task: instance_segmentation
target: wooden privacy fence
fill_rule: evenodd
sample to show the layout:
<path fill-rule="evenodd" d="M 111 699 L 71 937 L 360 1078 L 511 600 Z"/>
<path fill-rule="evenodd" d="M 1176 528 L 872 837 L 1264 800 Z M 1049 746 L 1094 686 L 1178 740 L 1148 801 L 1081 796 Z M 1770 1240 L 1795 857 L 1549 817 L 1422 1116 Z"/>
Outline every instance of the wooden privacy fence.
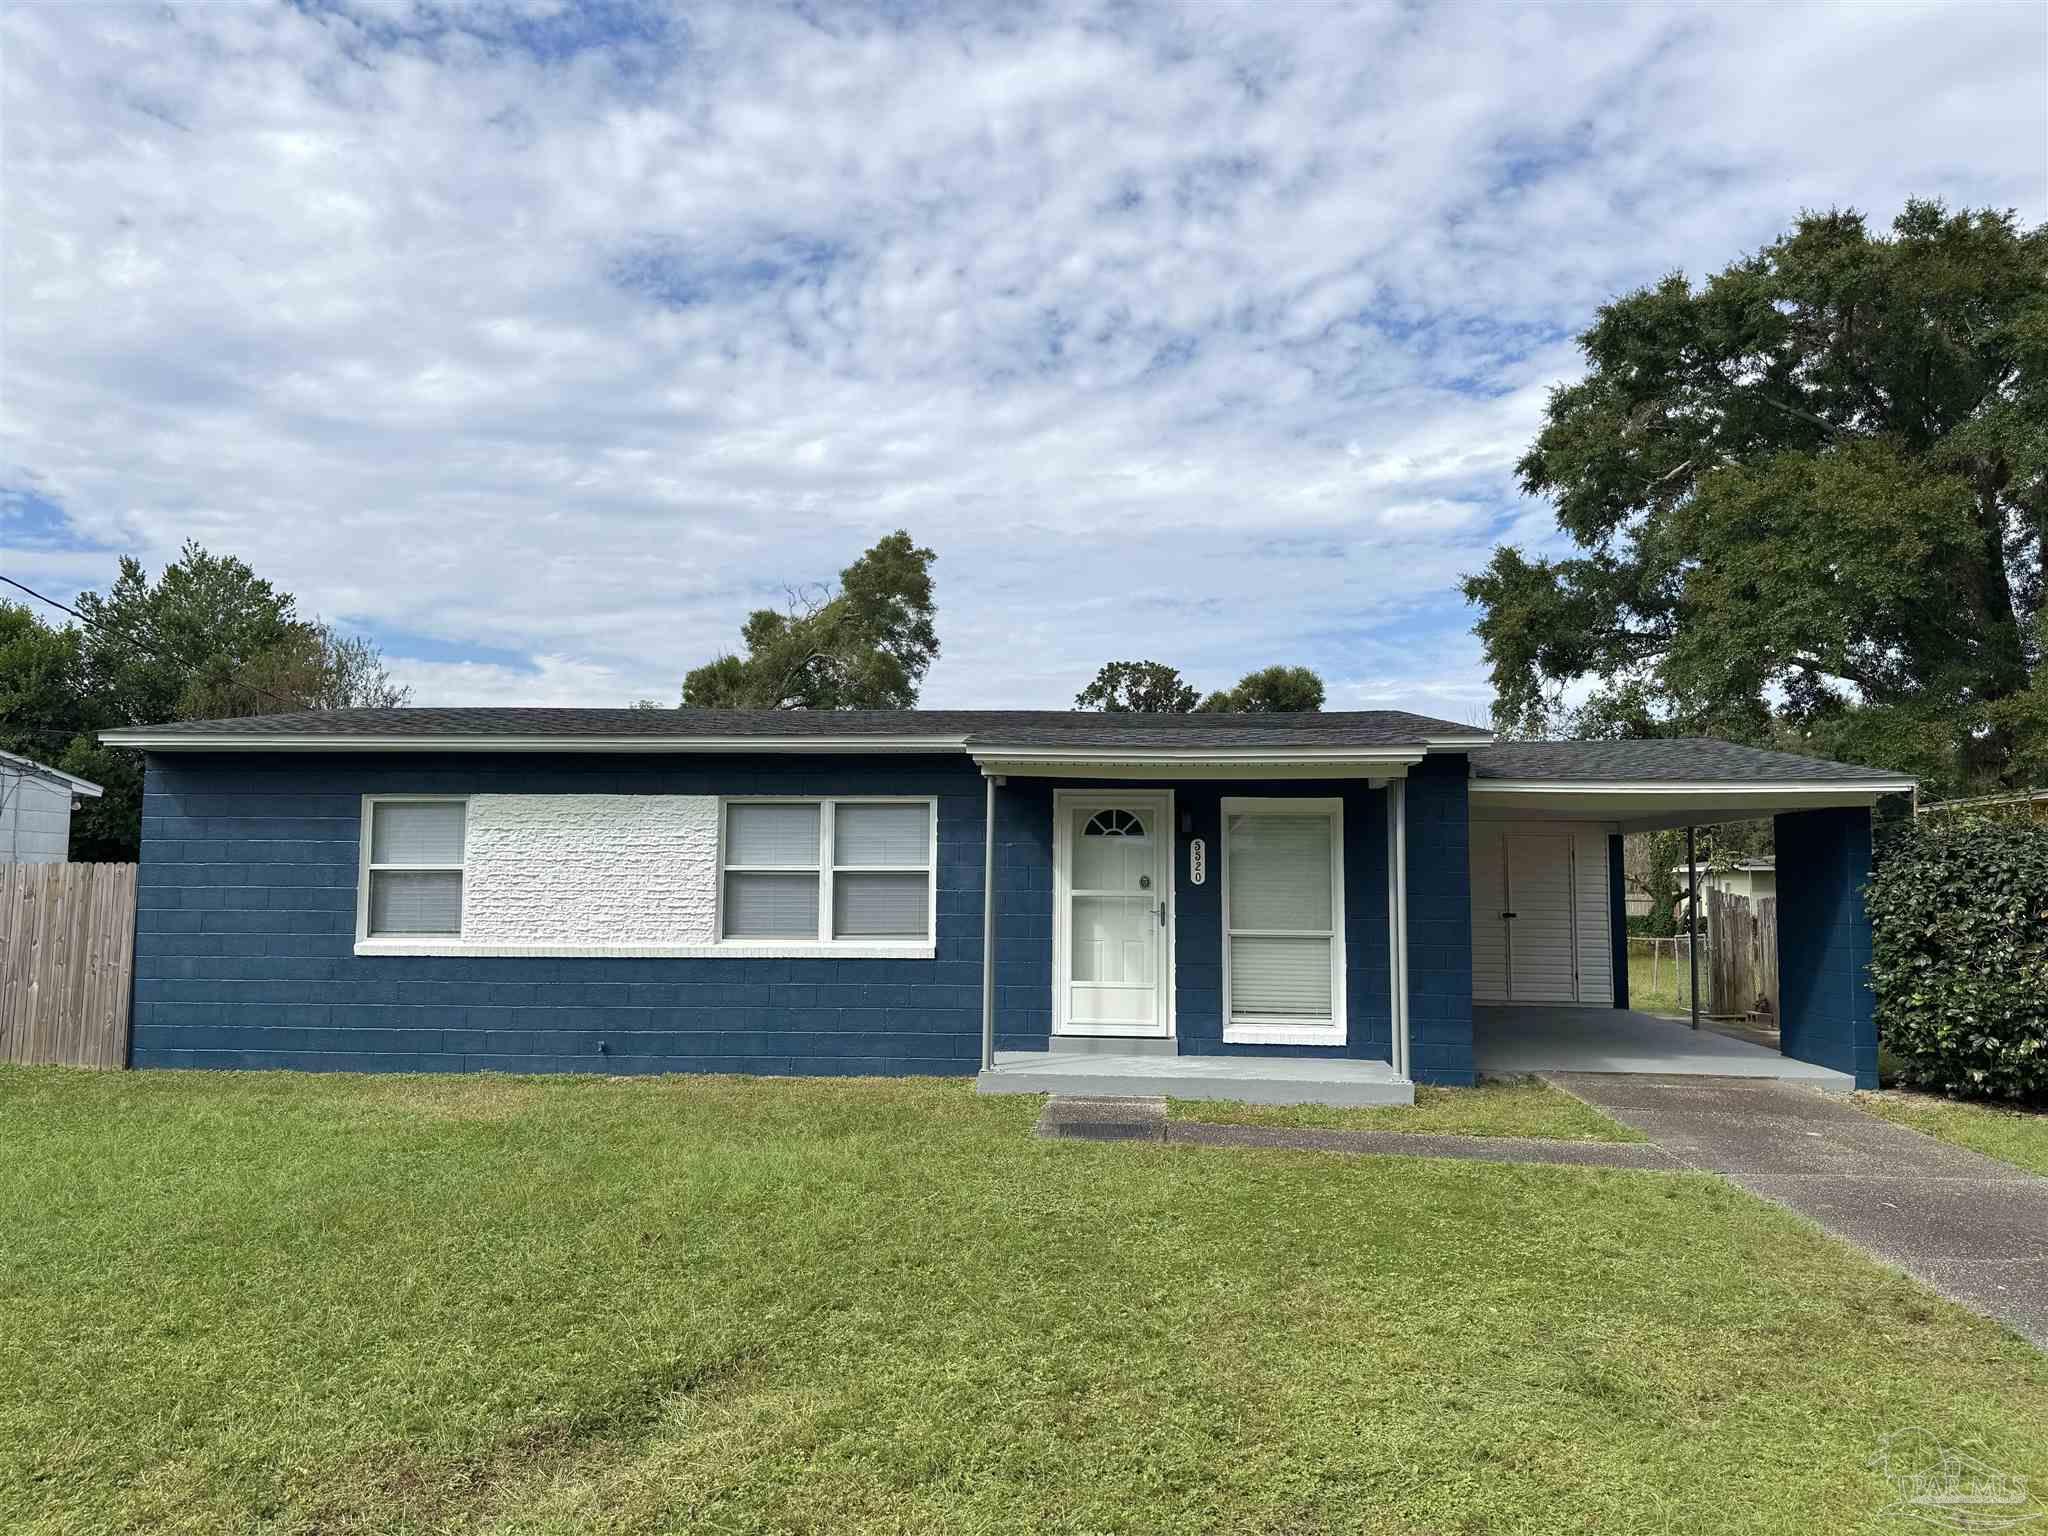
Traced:
<path fill-rule="evenodd" d="M 1707 1011 L 1718 1016 L 1768 1015 L 1774 1021 L 1779 1013 L 1777 905 L 1775 897 L 1762 897 L 1754 906 L 1745 898 L 1716 890 L 1707 890 L 1705 908 L 1709 941 L 1702 949 Z"/>
<path fill-rule="evenodd" d="M 0 1062 L 122 1068 L 127 1060 L 136 891 L 135 864 L 0 864 Z"/>

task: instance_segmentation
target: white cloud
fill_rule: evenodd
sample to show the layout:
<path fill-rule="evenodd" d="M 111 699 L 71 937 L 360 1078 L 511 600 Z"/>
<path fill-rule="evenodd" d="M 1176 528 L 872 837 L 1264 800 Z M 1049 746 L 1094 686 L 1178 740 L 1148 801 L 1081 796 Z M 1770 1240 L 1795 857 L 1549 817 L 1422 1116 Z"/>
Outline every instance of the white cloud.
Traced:
<path fill-rule="evenodd" d="M 530 670 L 477 661 L 437 662 L 402 659 L 391 666 L 395 679 L 413 689 L 415 702 L 460 701 L 472 705 L 579 706 L 595 698 L 628 703 L 627 680 L 613 668 L 552 655 L 535 656 Z"/>
<path fill-rule="evenodd" d="M 1214 685 L 1271 659 L 1311 662 L 1343 700 L 1484 707 L 1483 669 L 1453 591 L 1498 537 L 1550 541 L 1547 516 L 1517 499 L 1511 472 L 1593 306 L 1675 267 L 1704 272 L 1769 239 L 1799 207 L 1854 203 L 1882 219 L 1916 193 L 2048 216 L 2048 21 L 2028 7 L 1668 10 L 1530 7 L 1048 10 L 1024 22 L 810 20 L 755 6 L 646 14 L 479 3 L 366 7 L 14 7 L 0 16 L 7 220 L 0 455 L 87 540 L 161 560 L 186 536 L 243 556 L 317 610 L 384 630 L 423 702 L 670 700 L 682 670 L 732 642 L 745 609 L 834 570 L 897 524 L 938 548 L 944 655 L 925 693 L 929 704 L 1062 704 L 1104 658 L 1155 655 Z M 81 584 L 112 557 L 35 551 L 39 568 Z"/>

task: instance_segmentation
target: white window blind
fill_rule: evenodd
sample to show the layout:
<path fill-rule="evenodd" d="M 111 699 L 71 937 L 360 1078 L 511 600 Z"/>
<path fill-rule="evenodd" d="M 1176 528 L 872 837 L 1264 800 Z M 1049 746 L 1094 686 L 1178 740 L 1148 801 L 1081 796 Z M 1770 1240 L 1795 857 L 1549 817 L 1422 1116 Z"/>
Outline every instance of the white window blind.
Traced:
<path fill-rule="evenodd" d="M 730 939 L 855 940 L 921 940 L 933 934 L 931 889 L 935 859 L 933 805 L 925 800 L 882 801 L 828 798 L 811 801 L 728 801 L 723 852 L 723 936 Z M 830 933 L 822 932 L 828 912 Z"/>
<path fill-rule="evenodd" d="M 454 935 L 460 933 L 462 882 L 461 873 L 378 870 L 371 873 L 369 927 L 370 935 Z"/>
<path fill-rule="evenodd" d="M 1230 812 L 1226 821 L 1227 904 L 1230 1014 L 1233 1021 L 1296 1023 L 1327 1026 L 1335 1024 L 1337 951 L 1336 818 L 1332 812 L 1281 810 Z"/>
<path fill-rule="evenodd" d="M 926 804 L 885 804 L 846 802 L 835 805 L 835 864 L 843 867 L 868 865 L 925 867 L 930 859 L 930 807 Z"/>
<path fill-rule="evenodd" d="M 461 931 L 464 847 L 467 805 L 463 800 L 374 800 L 369 803 L 367 888 L 364 910 L 364 936 L 459 936 Z"/>
<path fill-rule="evenodd" d="M 380 801 L 373 803 L 372 864 L 458 866 L 463 862 L 466 803 L 461 801 L 412 802 Z"/>
<path fill-rule="evenodd" d="M 834 929 L 836 937 L 923 937 L 928 929 L 927 899 L 928 877 L 922 870 L 906 874 L 834 871 Z"/>
<path fill-rule="evenodd" d="M 1326 1021 L 1331 1017 L 1332 997 L 1331 938 L 1297 938 L 1233 934 L 1231 1004 L 1233 1016 L 1245 1018 L 1274 1017 Z"/>
<path fill-rule="evenodd" d="M 818 934 L 819 881 L 814 873 L 791 874 L 757 871 L 737 871 L 726 874 L 725 903 L 725 930 L 728 936 L 738 938 L 785 937 L 814 940 Z"/>
<path fill-rule="evenodd" d="M 820 807 L 817 803 L 731 803 L 727 809 L 727 863 L 732 866 L 818 867 Z"/>
<path fill-rule="evenodd" d="M 869 803 L 846 801 L 834 803 L 833 934 L 840 938 L 922 938 L 929 930 L 928 903 L 931 855 L 931 806 L 926 803 Z"/>

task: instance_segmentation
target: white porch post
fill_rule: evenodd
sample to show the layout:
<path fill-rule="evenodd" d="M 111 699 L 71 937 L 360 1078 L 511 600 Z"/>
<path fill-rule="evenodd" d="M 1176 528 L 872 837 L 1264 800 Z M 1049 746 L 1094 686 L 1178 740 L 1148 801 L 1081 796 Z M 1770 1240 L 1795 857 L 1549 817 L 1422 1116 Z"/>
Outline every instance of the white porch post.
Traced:
<path fill-rule="evenodd" d="M 1390 948 L 1391 1022 L 1391 1064 L 1397 1075 L 1411 1077 L 1410 1066 L 1406 886 L 1405 779 L 1391 779 L 1387 784 Z"/>

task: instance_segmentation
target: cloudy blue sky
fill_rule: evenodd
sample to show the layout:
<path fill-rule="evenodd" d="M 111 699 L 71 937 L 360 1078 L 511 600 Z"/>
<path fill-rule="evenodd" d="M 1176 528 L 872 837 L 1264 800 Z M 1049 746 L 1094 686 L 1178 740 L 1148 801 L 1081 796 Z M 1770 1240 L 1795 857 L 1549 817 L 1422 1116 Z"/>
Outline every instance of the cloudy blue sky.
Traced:
<path fill-rule="evenodd" d="M 1339 707 L 1403 706 L 1479 721 L 1488 693 L 1455 580 L 1501 539 L 1546 545 L 1550 518 L 1515 492 L 1511 470 L 1595 305 L 1675 268 L 1701 274 L 1768 240 L 1802 206 L 1854 205 L 1885 221 L 1914 193 L 2048 217 L 2048 6 L 1253 6 L 564 5 L 545 0 L 10 7 L 0 14 L 0 184 L 5 223 L 0 349 L 0 570 L 67 595 L 108 580 L 117 551 L 157 564 L 187 536 L 242 556 L 322 613 L 374 634 L 421 702 L 612 704 L 676 696 L 681 672 L 731 641 L 744 611 L 836 569 L 897 525 L 937 548 L 943 655 L 924 692 L 927 705 L 1063 706 L 1105 658 L 1159 657 L 1211 686 L 1273 660 L 1318 667 Z"/>

